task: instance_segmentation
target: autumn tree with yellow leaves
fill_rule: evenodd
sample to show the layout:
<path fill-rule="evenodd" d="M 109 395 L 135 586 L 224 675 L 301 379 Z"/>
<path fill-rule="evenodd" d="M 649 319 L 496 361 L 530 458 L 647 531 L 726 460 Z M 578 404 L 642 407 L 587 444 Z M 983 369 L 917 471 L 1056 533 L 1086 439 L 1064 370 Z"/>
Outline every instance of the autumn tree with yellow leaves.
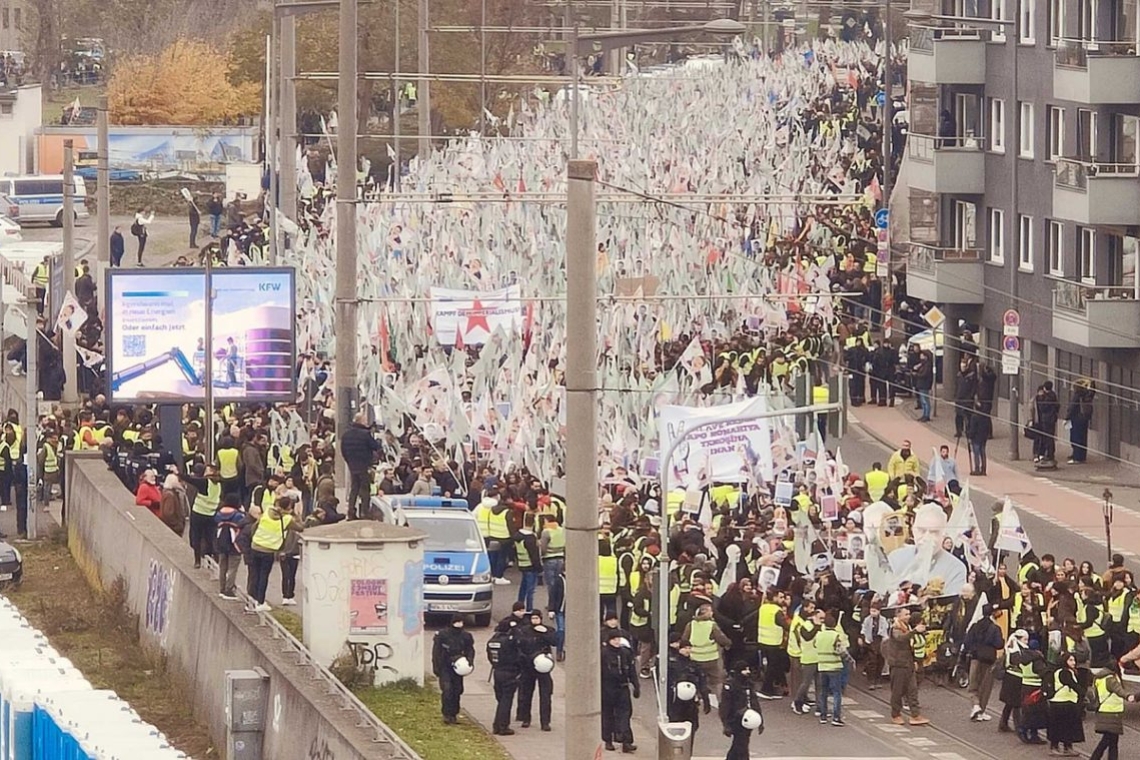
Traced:
<path fill-rule="evenodd" d="M 171 125 L 188 126 L 233 123 L 242 117 L 259 113 L 261 108 L 261 84 L 252 82 L 232 83 L 231 76 L 233 65 L 231 56 L 200 40 L 179 39 L 157 54 L 143 54 L 127 57 L 117 62 L 108 85 L 108 101 L 113 123 L 124 125 Z"/>

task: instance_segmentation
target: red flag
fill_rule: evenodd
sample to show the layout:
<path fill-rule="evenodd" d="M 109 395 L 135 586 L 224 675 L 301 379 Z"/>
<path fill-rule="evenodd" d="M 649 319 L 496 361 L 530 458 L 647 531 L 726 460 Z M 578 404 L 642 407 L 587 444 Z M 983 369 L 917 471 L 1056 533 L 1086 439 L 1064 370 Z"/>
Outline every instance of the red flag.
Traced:
<path fill-rule="evenodd" d="M 382 369 L 386 372 L 392 372 L 392 367 L 390 357 L 390 334 L 385 312 L 381 312 L 379 323 L 379 339 L 381 354 Z"/>

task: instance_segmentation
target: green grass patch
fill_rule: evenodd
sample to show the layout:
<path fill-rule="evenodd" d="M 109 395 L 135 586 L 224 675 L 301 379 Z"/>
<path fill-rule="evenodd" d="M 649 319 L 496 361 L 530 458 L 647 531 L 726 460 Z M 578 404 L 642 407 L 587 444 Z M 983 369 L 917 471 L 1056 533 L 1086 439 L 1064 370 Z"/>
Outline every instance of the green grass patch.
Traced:
<path fill-rule="evenodd" d="M 287 610 L 281 609 L 273 609 L 270 614 L 288 631 L 299 641 L 303 641 L 303 624 L 300 616 Z"/>
<path fill-rule="evenodd" d="M 54 90 L 47 86 L 43 88 L 42 98 L 43 104 L 43 118 L 45 125 L 59 125 L 64 109 L 73 103 L 77 96 L 82 107 L 96 107 L 100 96 L 106 93 L 106 87 L 102 84 L 96 85 L 73 85 Z"/>
<path fill-rule="evenodd" d="M 510 756 L 493 737 L 468 716 L 461 714 L 458 725 L 448 726 L 443 724 L 440 709 L 440 694 L 433 685 L 418 686 L 413 680 L 407 679 L 379 687 L 363 687 L 354 690 L 359 699 L 379 718 L 402 738 L 425 760 L 510 760 Z"/>

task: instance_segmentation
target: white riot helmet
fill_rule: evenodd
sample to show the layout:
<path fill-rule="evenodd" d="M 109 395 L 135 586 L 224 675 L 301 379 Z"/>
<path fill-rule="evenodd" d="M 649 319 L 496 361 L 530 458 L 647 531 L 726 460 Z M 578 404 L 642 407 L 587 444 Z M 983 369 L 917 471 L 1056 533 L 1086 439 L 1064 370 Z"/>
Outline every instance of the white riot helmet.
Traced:
<path fill-rule="evenodd" d="M 547 653 L 540 653 L 534 657 L 533 662 L 534 669 L 541 674 L 549 674 L 554 668 L 554 659 Z"/>
<path fill-rule="evenodd" d="M 755 710 L 749 709 L 743 713 L 741 721 L 742 726 L 748 730 L 754 730 L 760 728 L 763 724 L 763 719 L 761 713 Z"/>
<path fill-rule="evenodd" d="M 681 681 L 676 686 L 676 695 L 679 700 L 686 701 L 692 701 L 697 695 L 696 685 L 689 681 Z"/>
<path fill-rule="evenodd" d="M 474 669 L 469 660 L 465 657 L 460 657 L 453 663 L 452 668 L 457 675 L 464 677 L 471 674 Z"/>

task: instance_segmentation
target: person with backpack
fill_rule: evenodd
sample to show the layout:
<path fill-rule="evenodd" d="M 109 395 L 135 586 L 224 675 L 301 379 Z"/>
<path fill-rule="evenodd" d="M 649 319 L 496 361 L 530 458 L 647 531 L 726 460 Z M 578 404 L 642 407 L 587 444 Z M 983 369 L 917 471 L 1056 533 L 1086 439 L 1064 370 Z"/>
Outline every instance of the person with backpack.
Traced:
<path fill-rule="evenodd" d="M 236 578 L 242 552 L 240 548 L 239 536 L 246 520 L 246 514 L 242 511 L 236 494 L 229 494 L 222 498 L 222 502 L 212 519 L 215 527 L 215 539 L 213 546 L 219 569 L 219 597 L 228 600 L 236 600 Z"/>
<path fill-rule="evenodd" d="M 976 699 L 971 712 L 970 721 L 990 721 L 987 709 L 993 686 L 998 653 L 1001 649 L 1003 644 L 1001 631 L 994 618 L 997 612 L 992 605 L 986 604 L 982 610 L 983 616 L 968 629 L 963 644 L 963 650 L 970 658 L 970 686 L 976 694 Z"/>
<path fill-rule="evenodd" d="M 525 606 L 519 601 L 512 606 L 512 613 L 498 624 L 494 633 L 487 645 L 487 654 L 492 666 L 493 683 L 496 702 L 496 710 L 493 722 L 493 735 L 509 736 L 515 733 L 510 727 L 511 712 L 519 682 L 522 659 L 520 643 L 520 635 L 525 622 L 526 613 Z"/>
<path fill-rule="evenodd" d="M 553 680 L 551 674 L 554 664 L 554 650 L 557 646 L 556 633 L 544 624 L 541 610 L 532 610 L 529 614 L 529 625 L 521 629 L 519 642 L 521 655 L 519 686 L 517 696 L 516 719 L 524 729 L 531 725 L 531 707 L 536 686 L 538 691 L 540 727 L 545 733 L 551 730 Z"/>
<path fill-rule="evenodd" d="M 143 266 L 143 256 L 148 235 L 147 227 L 154 221 L 154 211 L 150 210 L 149 216 L 147 213 L 148 209 L 144 208 L 139 208 L 131 227 L 131 234 L 136 237 L 138 246 L 137 251 L 137 266 Z"/>
<path fill-rule="evenodd" d="M 281 565 L 282 577 L 282 606 L 296 606 L 295 594 L 296 584 L 296 576 L 299 566 L 301 549 L 300 534 L 303 530 L 303 524 L 297 517 L 295 510 L 297 503 L 296 499 L 289 497 L 280 500 L 282 516 L 292 518 L 286 523 L 284 540 L 278 553 L 278 558 Z"/>
<path fill-rule="evenodd" d="M 1075 743 L 1084 743 L 1083 716 L 1083 696 L 1085 692 L 1081 687 L 1075 657 L 1072 653 L 1062 652 L 1059 658 L 1060 665 L 1052 674 L 1053 686 L 1048 697 L 1048 720 L 1047 731 L 1051 755 L 1076 756 L 1079 754 L 1072 748 Z"/>
<path fill-rule="evenodd" d="M 1090 756 L 1090 760 L 1101 760 L 1107 756 L 1107 760 L 1119 760 L 1119 739 L 1123 732 L 1123 718 L 1126 702 L 1137 702 L 1137 696 L 1125 690 L 1121 678 L 1120 666 L 1115 662 L 1106 667 L 1095 671 L 1093 685 L 1089 691 L 1090 705 L 1095 706 L 1096 716 L 1094 731 L 1102 736 L 1100 741 Z"/>
<path fill-rule="evenodd" d="M 471 634 L 464 629 L 465 615 L 455 614 L 452 618 L 450 626 L 437 632 L 433 640 L 432 659 L 432 670 L 439 682 L 441 694 L 441 709 L 444 723 L 451 725 L 457 724 L 460 707 L 460 699 L 463 692 L 464 676 L 472 672 L 475 659 L 474 640 Z"/>

